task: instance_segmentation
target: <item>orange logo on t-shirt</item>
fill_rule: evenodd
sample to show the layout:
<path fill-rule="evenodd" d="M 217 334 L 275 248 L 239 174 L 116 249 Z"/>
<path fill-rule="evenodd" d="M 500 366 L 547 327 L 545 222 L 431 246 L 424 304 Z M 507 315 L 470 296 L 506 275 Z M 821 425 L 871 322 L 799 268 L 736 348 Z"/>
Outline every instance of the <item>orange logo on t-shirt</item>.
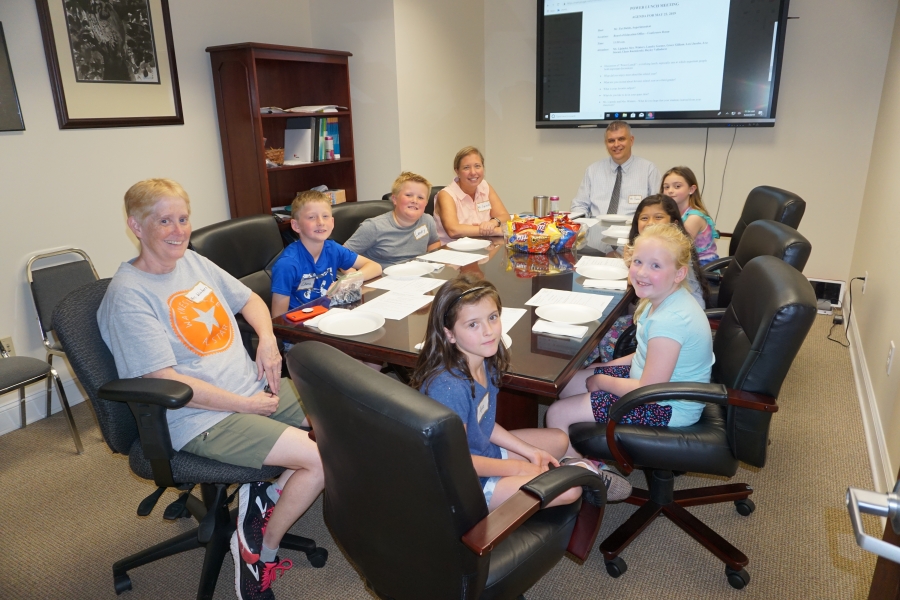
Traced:
<path fill-rule="evenodd" d="M 213 354 L 226 350 L 231 344 L 234 334 L 228 314 L 214 292 L 210 291 L 201 301 L 193 302 L 185 296 L 192 290 L 186 290 L 174 293 L 168 300 L 171 323 L 176 334 L 185 346 L 193 352 L 201 356 Z"/>

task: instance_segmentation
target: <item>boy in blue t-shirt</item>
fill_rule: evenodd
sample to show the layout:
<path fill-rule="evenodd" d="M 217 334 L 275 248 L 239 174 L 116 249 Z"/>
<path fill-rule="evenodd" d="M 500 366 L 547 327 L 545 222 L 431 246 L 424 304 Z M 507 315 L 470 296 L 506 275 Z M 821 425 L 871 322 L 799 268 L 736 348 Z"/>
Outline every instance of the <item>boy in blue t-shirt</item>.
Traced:
<path fill-rule="evenodd" d="M 306 191 L 297 195 L 291 206 L 291 228 L 299 234 L 299 240 L 286 248 L 273 265 L 272 278 L 272 314 L 274 318 L 324 295 L 336 279 L 338 270 L 347 271 L 359 270 L 367 281 L 381 274 L 380 265 L 328 239 L 332 232 L 334 224 L 329 196 L 317 191 Z"/>

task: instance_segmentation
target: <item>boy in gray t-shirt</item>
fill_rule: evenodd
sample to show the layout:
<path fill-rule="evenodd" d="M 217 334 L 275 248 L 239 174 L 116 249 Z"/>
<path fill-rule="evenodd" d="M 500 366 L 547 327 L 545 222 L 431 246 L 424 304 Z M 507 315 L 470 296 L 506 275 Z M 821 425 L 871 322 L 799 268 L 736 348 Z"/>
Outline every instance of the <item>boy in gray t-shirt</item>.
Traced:
<path fill-rule="evenodd" d="M 424 213 L 430 193 L 431 185 L 423 176 L 404 171 L 395 181 L 392 187 L 392 202 L 395 208 L 390 212 L 365 220 L 344 245 L 347 249 L 381 264 L 382 268 L 407 261 L 426 253 L 438 249 L 441 245 L 435 222 L 432 216 Z"/>

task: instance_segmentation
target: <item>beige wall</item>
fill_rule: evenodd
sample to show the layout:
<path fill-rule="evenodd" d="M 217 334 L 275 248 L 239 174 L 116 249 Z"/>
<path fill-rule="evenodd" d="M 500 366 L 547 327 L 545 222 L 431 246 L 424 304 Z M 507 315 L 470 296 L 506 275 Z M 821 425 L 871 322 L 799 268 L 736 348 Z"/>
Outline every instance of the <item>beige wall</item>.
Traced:
<path fill-rule="evenodd" d="M 777 124 L 774 128 L 711 129 L 704 203 L 716 212 L 726 154 L 735 130 L 737 137 L 730 157 L 718 221 L 725 232 L 733 228 L 749 189 L 764 183 L 796 192 L 809 203 L 800 231 L 812 241 L 813 250 L 806 275 L 845 280 L 850 266 L 851 249 L 863 193 L 897 0 L 870 0 L 848 3 L 793 0 L 788 28 Z M 534 126 L 535 86 L 535 4 L 516 0 L 485 0 L 486 156 L 490 181 L 511 210 L 527 209 L 534 194 L 557 194 L 566 206 L 575 193 L 588 164 L 606 155 L 600 130 L 537 130 Z M 686 164 L 701 176 L 705 133 L 703 129 L 636 130 L 635 153 L 655 162 L 661 171 L 677 164 Z M 838 126 L 852 115 L 853 127 Z"/>
<path fill-rule="evenodd" d="M 861 365 L 867 396 L 876 409 L 872 411 L 875 438 L 879 437 L 887 456 L 883 468 L 885 481 L 892 485 L 900 462 L 900 380 L 900 355 L 896 355 L 891 374 L 887 375 L 885 366 L 890 340 L 900 346 L 900 313 L 897 309 L 897 300 L 900 296 L 900 281 L 898 263 L 900 255 L 900 239 L 897 235 L 895 216 L 900 206 L 898 199 L 897 173 L 900 162 L 900 114 L 897 109 L 900 104 L 900 19 L 893 26 L 893 38 L 877 122 L 877 126 L 854 246 L 850 275 L 862 275 L 868 270 L 868 278 L 865 296 L 859 282 L 854 283 L 853 292 L 854 304 L 853 319 L 861 346 Z"/>
<path fill-rule="evenodd" d="M 88 251 L 102 277 L 112 276 L 119 263 L 136 255 L 136 247 L 126 233 L 122 196 L 131 184 L 146 177 L 163 176 L 179 180 L 192 197 L 193 221 L 195 228 L 229 217 L 212 79 L 206 46 L 247 41 L 259 41 L 302 46 L 311 45 L 308 4 L 305 0 L 197 0 L 169 3 L 185 121 L 183 126 L 72 130 L 63 131 L 58 128 L 34 1 L 0 2 L 0 12 L 26 128 L 24 132 L 0 133 L 0 236 L 4 250 L 0 255 L 0 337 L 12 336 L 18 354 L 43 357 L 33 307 L 25 282 L 24 267 L 29 256 L 40 251 L 67 246 L 78 246 Z M 7 430 L 12 419 L 19 423 L 13 395 L 0 398 L 0 430 Z M 59 370 L 64 379 L 70 378 L 64 367 Z M 31 386 L 29 393 L 37 393 L 41 386 Z"/>
<path fill-rule="evenodd" d="M 457 151 L 465 146 L 483 147 L 485 136 L 484 71 L 484 0 L 460 0 L 454 3 L 443 0 L 394 0 L 396 36 L 397 76 L 400 128 L 401 168 L 425 175 L 435 185 L 446 185 L 453 178 L 452 161 Z"/>
<path fill-rule="evenodd" d="M 394 13 L 393 0 L 309 0 L 312 43 L 313 47 L 348 51 L 354 54 L 350 59 L 351 98 L 352 99 L 356 174 L 359 200 L 379 199 L 387 191 L 400 169 L 399 119 L 397 91 L 397 64 L 394 41 Z"/>

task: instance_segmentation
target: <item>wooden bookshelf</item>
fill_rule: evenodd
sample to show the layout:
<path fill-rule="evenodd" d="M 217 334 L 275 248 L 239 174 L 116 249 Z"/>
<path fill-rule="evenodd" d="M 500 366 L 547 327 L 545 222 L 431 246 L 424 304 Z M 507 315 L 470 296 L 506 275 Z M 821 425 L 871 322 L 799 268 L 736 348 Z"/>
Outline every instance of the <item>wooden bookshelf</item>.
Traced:
<path fill-rule="evenodd" d="M 230 208 L 232 217 L 271 213 L 271 207 L 289 204 L 298 192 L 320 185 L 345 190 L 348 203 L 357 200 L 348 60 L 351 54 L 346 52 L 254 43 L 243 43 L 205 48 L 210 54 Z M 286 118 L 311 117 L 338 117 L 338 123 L 341 158 L 298 165 L 266 168 L 265 148 L 283 148 Z M 260 114 L 260 107 L 272 106 L 285 107 L 332 104 L 348 108 L 335 113 L 304 113 Z"/>

